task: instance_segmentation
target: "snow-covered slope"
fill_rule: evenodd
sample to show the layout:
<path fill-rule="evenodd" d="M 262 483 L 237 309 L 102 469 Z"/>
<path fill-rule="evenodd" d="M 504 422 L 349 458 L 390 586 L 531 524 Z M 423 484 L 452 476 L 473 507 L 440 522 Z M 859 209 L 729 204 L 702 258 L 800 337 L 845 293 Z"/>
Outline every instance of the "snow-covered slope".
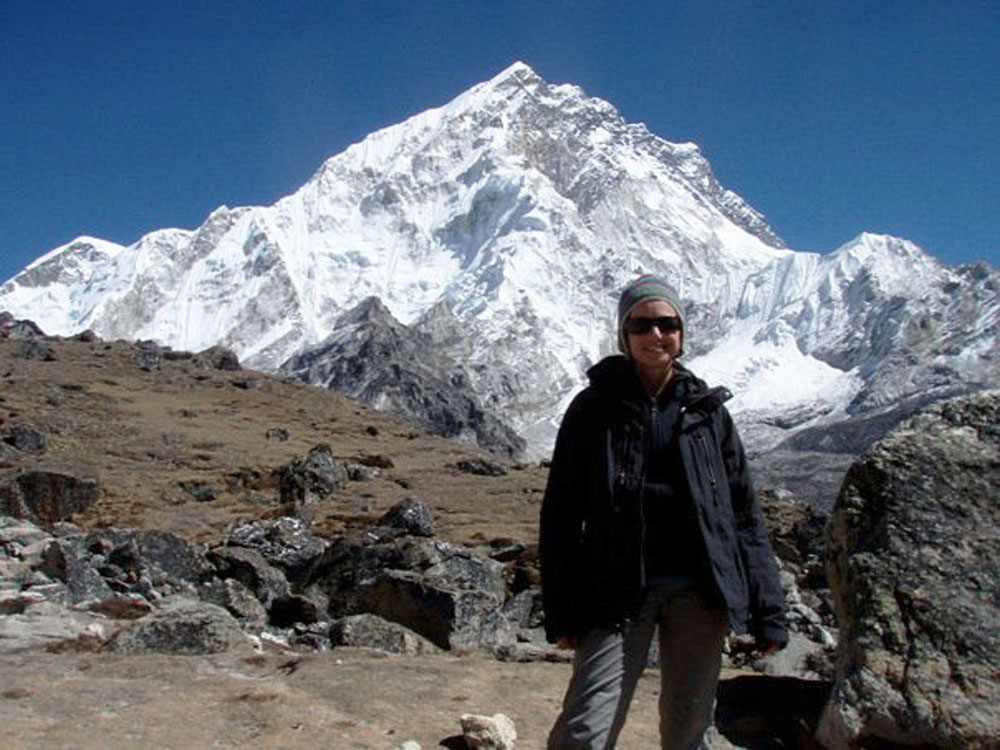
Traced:
<path fill-rule="evenodd" d="M 59 335 L 90 327 L 104 337 L 151 338 L 184 350 L 228 345 L 249 365 L 271 369 L 326 340 L 342 313 L 376 296 L 399 323 L 421 327 L 442 301 L 462 324 L 463 335 L 441 343 L 451 360 L 464 362 L 472 390 L 537 451 L 545 451 L 566 398 L 582 383 L 585 367 L 613 349 L 613 311 L 618 288 L 638 272 L 663 273 L 690 302 L 688 343 L 693 367 L 734 387 L 747 422 L 780 427 L 842 417 L 851 403 L 877 405 L 927 385 L 923 374 L 884 388 L 880 365 L 913 345 L 922 320 L 953 343 L 946 352 L 932 343 L 926 354 L 952 378 L 975 380 L 996 370 L 996 273 L 946 269 L 909 242 L 866 234 L 827 257 L 786 249 L 758 212 L 716 182 L 708 163 L 694 144 L 672 144 L 621 118 L 611 105 L 569 85 L 550 85 L 520 62 L 448 103 L 375 133 L 327 161 L 300 190 L 269 207 L 219 208 L 196 231 L 162 230 L 126 248 L 86 237 L 56 249 L 0 288 L 0 306 Z"/>

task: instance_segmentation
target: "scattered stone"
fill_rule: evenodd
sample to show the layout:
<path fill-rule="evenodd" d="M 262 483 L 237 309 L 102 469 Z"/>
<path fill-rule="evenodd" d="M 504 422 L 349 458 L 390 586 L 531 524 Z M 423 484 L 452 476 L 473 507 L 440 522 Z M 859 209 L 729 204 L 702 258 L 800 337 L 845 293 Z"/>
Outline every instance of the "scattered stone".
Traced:
<path fill-rule="evenodd" d="M 496 750 L 513 750 L 517 736 L 513 721 L 503 714 L 499 713 L 490 716 L 467 714 L 463 714 L 460 718 L 462 728 L 467 747 L 471 749 Z"/>
<path fill-rule="evenodd" d="M 482 459 L 465 459 L 456 463 L 456 468 L 463 473 L 486 476 L 503 476 L 507 474 L 507 469 L 500 464 Z"/>
<path fill-rule="evenodd" d="M 332 622 L 330 626 L 330 641 L 332 646 L 342 646 L 365 647 L 398 654 L 420 654 L 437 652 L 439 649 L 429 641 L 403 626 L 372 614 L 360 614 L 341 618 Z"/>
<path fill-rule="evenodd" d="M 431 512 L 427 505 L 412 497 L 408 497 L 396 504 L 379 519 L 376 525 L 393 528 L 414 536 L 430 537 L 434 535 L 434 524 Z"/>
<path fill-rule="evenodd" d="M 210 484 L 198 481 L 182 481 L 178 483 L 181 489 L 198 502 L 209 502 L 215 500 L 218 492 L 217 488 Z"/>
<path fill-rule="evenodd" d="M 281 498 L 283 503 L 291 503 L 298 507 L 317 502 L 344 488 L 348 480 L 347 471 L 343 463 L 335 458 L 329 445 L 321 444 L 311 449 L 304 458 L 294 460 L 287 465 L 277 470 Z"/>
<path fill-rule="evenodd" d="M 196 364 L 202 365 L 208 368 L 226 371 L 238 371 L 243 369 L 236 353 L 229 349 L 221 346 L 213 346 L 195 355 L 194 360 Z"/>
<path fill-rule="evenodd" d="M 363 455 L 356 457 L 356 461 L 362 465 L 368 467 L 383 469 L 389 469 L 394 468 L 394 462 L 388 456 L 377 454 L 375 455 Z"/>
<path fill-rule="evenodd" d="M 566 649 L 559 649 L 554 645 L 550 644 L 526 642 L 516 642 L 498 647 L 493 654 L 499 661 L 521 663 L 539 662 L 558 663 L 570 663 L 573 659 L 573 651 Z"/>
<path fill-rule="evenodd" d="M 10 427 L 3 441 L 22 452 L 43 453 L 47 447 L 48 437 L 44 431 L 32 425 L 24 424 L 15 424 Z"/>
<path fill-rule="evenodd" d="M 152 585 L 164 594 L 191 593 L 196 586 L 209 580 L 215 571 L 201 546 L 193 544 L 173 534 L 157 530 L 132 530 L 104 529 L 88 533 L 83 539 L 83 543 L 89 550 L 105 550 L 110 561 L 117 561 L 140 576 L 147 576 Z"/>
<path fill-rule="evenodd" d="M 365 427 L 365 432 L 370 436 L 376 436 L 379 434 L 379 430 L 373 425 L 369 425 Z"/>
<path fill-rule="evenodd" d="M 267 440 L 282 442 L 286 442 L 290 439 L 291 435 L 290 431 L 288 429 L 281 427 L 274 427 L 267 429 L 265 435 Z"/>
<path fill-rule="evenodd" d="M 223 607 L 248 627 L 259 628 L 267 624 L 268 618 L 268 612 L 249 588 L 238 580 L 231 578 L 224 579 L 214 579 L 200 586 L 198 590 L 201 600 Z"/>
<path fill-rule="evenodd" d="M 227 546 L 242 547 L 257 550 L 267 562 L 283 570 L 289 581 L 295 582 L 301 579 L 309 570 L 313 563 L 326 549 L 327 543 L 309 532 L 306 524 L 298 518 L 285 516 L 274 519 L 242 523 L 232 530 L 227 540 Z"/>
<path fill-rule="evenodd" d="M 54 361 L 57 359 L 53 346 L 47 342 L 34 339 L 22 340 L 15 351 L 15 355 L 25 359 L 45 361 Z"/>
<path fill-rule="evenodd" d="M 266 561 L 262 554 L 255 549 L 240 547 L 218 547 L 208 553 L 208 559 L 217 569 L 220 577 L 236 579 L 245 585 L 263 605 L 267 610 L 271 605 L 276 599 L 287 596 L 290 592 L 288 581 L 280 570 Z"/>
<path fill-rule="evenodd" d="M 100 337 L 91 329 L 87 329 L 82 331 L 71 337 L 71 340 L 79 341 L 85 343 L 95 343 L 101 341 Z"/>
<path fill-rule="evenodd" d="M 898 427 L 851 466 L 830 519 L 827 566 L 841 633 L 834 688 L 821 722 L 818 738 L 828 746 L 918 746 L 926 748 L 994 748 L 1000 733 L 1000 648 L 1000 494 L 1000 392 L 994 391 L 936 404 Z"/>
<path fill-rule="evenodd" d="M 261 382 L 259 378 L 247 376 L 247 377 L 234 378 L 230 383 L 235 387 L 242 390 L 251 390 L 259 387 Z"/>
<path fill-rule="evenodd" d="M 347 463 L 345 466 L 347 471 L 348 477 L 350 481 L 370 481 L 375 479 L 379 474 L 379 469 L 369 467 L 355 463 Z"/>
<path fill-rule="evenodd" d="M 160 369 L 163 356 L 165 349 L 152 341 L 141 341 L 133 344 L 133 362 L 140 370 L 148 372 Z"/>

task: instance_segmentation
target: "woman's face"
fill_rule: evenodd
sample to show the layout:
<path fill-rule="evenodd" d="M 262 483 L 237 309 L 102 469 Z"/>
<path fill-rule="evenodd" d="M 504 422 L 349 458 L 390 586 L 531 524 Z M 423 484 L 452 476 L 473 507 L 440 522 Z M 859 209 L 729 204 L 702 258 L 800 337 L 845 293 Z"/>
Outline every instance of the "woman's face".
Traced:
<path fill-rule="evenodd" d="M 630 355 L 636 366 L 646 370 L 667 372 L 681 349 L 682 341 L 682 330 L 661 330 L 659 326 L 654 326 L 644 333 L 626 333 L 626 341 Z M 649 300 L 639 304 L 631 312 L 628 318 L 656 318 L 677 316 L 677 312 L 668 302 L 660 300 Z"/>

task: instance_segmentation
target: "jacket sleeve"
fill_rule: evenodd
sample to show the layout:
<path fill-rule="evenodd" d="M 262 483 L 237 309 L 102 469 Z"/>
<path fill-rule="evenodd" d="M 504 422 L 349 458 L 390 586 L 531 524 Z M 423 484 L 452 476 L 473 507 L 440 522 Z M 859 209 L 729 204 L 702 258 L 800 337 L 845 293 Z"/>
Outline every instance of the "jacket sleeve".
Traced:
<path fill-rule="evenodd" d="M 720 445 L 729 483 L 731 500 L 736 524 L 737 544 L 747 576 L 750 608 L 750 630 L 757 640 L 785 645 L 788 641 L 785 600 L 775 556 L 769 541 L 766 525 L 756 497 L 744 449 L 730 414 L 722 407 Z"/>
<path fill-rule="evenodd" d="M 558 432 L 541 509 L 539 551 L 546 638 L 553 643 L 558 637 L 578 634 L 583 626 L 580 615 L 577 593 L 580 589 L 580 554 L 584 524 L 585 492 L 583 468 L 586 421 L 584 399 L 578 396 L 567 409 Z"/>

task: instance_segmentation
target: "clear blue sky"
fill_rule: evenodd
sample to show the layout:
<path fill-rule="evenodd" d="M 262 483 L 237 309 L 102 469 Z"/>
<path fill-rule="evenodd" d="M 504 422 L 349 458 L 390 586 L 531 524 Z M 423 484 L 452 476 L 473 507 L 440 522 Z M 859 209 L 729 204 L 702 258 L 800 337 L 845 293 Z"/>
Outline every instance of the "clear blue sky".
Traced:
<path fill-rule="evenodd" d="M 448 100 L 520 59 L 550 82 L 573 82 L 668 140 L 697 142 L 723 184 L 747 198 L 794 249 L 828 252 L 865 230 L 910 238 L 947 263 L 1000 262 L 1000 2 L 915 0 L 615 2 L 434 2 L 305 2 L 0 0 L 0 281 L 11 276 L 40 254 L 83 233 L 129 244 L 153 228 L 198 226 L 217 205 L 269 204 L 303 184 L 323 161 L 372 131 Z"/>

